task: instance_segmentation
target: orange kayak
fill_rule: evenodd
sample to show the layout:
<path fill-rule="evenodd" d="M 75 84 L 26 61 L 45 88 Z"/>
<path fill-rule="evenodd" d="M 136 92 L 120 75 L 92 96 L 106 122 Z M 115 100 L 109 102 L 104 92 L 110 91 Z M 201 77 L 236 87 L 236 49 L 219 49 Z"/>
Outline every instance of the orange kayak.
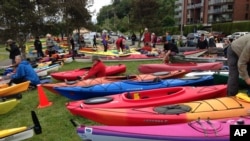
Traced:
<path fill-rule="evenodd" d="M 84 86 L 84 87 L 88 86 L 92 86 L 94 85 L 107 83 L 124 80 L 129 80 L 127 79 L 138 81 L 152 80 L 157 77 L 158 77 L 161 79 L 174 78 L 178 78 L 182 77 L 189 72 L 185 71 L 186 70 L 177 70 L 179 71 L 161 72 L 149 74 L 132 75 L 128 76 L 109 76 L 97 78 L 84 80 L 80 80 L 64 82 L 54 83 L 42 84 L 43 87 L 52 92 L 58 94 L 53 88 L 54 87 L 65 87 L 80 86 Z"/>

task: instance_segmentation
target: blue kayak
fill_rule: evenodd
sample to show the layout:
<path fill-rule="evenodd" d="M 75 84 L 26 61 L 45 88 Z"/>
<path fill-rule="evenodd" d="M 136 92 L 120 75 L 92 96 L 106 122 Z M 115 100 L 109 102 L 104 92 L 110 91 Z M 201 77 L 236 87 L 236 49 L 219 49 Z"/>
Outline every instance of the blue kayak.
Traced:
<path fill-rule="evenodd" d="M 78 100 L 91 98 L 96 97 L 111 95 L 115 94 L 119 94 L 124 92 L 139 91 L 145 90 L 162 88 L 178 86 L 202 86 L 213 85 L 213 76 L 209 75 L 209 76 L 192 77 L 173 79 L 165 79 L 167 80 L 156 79 L 152 81 L 130 81 L 132 80 L 121 81 L 104 84 L 100 84 L 92 86 L 86 87 L 75 86 L 73 87 L 54 87 L 55 92 L 56 91 L 63 96 L 73 100 Z"/>

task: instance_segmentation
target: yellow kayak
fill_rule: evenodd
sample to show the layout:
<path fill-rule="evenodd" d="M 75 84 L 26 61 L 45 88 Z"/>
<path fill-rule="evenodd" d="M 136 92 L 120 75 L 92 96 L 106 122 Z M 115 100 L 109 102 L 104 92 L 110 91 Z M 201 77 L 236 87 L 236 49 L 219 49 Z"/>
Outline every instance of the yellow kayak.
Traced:
<path fill-rule="evenodd" d="M 12 100 L 8 100 L 6 101 L 0 102 L 0 115 L 7 113 L 13 109 L 19 102 L 19 100 L 15 99 L 10 99 Z"/>
<path fill-rule="evenodd" d="M 0 97 L 12 95 L 20 93 L 26 91 L 28 89 L 30 82 L 31 81 L 27 81 L 22 83 L 16 84 L 9 86 L 6 84 L 1 84 L 0 91 Z"/>
<path fill-rule="evenodd" d="M 33 122 L 34 124 L 35 125 L 30 127 L 26 126 L 25 126 L 14 128 L 2 130 L 0 130 L 0 141 L 8 141 L 6 140 L 11 141 L 9 140 L 13 141 L 17 141 L 24 140 L 30 138 L 34 135 L 34 131 L 36 134 L 40 134 L 42 133 L 42 129 L 41 127 L 38 119 L 35 112 L 33 110 L 31 113 Z"/>
<path fill-rule="evenodd" d="M 130 54 L 129 53 L 125 53 L 114 51 L 110 50 L 112 51 L 103 52 L 105 51 L 90 51 L 80 50 L 79 52 L 90 55 L 94 55 L 105 56 L 116 56 L 120 57 L 129 56 Z"/>

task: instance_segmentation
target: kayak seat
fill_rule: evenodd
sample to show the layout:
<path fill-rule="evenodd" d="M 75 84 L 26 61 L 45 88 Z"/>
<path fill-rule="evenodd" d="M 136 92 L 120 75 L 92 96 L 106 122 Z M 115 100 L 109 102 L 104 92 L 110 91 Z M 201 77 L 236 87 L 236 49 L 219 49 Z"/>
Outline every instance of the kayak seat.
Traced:
<path fill-rule="evenodd" d="M 132 94 L 129 92 L 127 92 L 126 96 L 128 99 L 132 99 Z"/>
<path fill-rule="evenodd" d="M 191 107 L 186 105 L 182 105 L 177 104 L 173 105 L 169 105 L 156 107 L 155 106 L 153 110 L 158 113 L 161 114 L 166 114 L 171 115 L 176 114 L 176 115 L 189 112 L 191 111 Z"/>
<path fill-rule="evenodd" d="M 158 77 L 157 77 L 153 79 L 153 82 L 160 82 L 162 80 Z"/>

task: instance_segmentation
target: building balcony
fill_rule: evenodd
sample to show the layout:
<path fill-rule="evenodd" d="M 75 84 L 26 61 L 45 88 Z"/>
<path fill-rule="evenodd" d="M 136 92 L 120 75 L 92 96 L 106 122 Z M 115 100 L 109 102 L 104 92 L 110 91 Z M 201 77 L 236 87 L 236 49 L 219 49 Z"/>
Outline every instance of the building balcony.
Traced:
<path fill-rule="evenodd" d="M 183 0 L 177 0 L 176 2 L 175 0 L 175 5 L 182 5 Z"/>
<path fill-rule="evenodd" d="M 235 1 L 233 0 L 211 0 L 210 2 L 209 0 L 209 5 L 220 5 L 229 3 L 233 3 Z"/>
<path fill-rule="evenodd" d="M 208 9 L 208 14 L 218 14 L 222 13 L 233 12 L 233 9 L 210 9 L 209 11 Z"/>

